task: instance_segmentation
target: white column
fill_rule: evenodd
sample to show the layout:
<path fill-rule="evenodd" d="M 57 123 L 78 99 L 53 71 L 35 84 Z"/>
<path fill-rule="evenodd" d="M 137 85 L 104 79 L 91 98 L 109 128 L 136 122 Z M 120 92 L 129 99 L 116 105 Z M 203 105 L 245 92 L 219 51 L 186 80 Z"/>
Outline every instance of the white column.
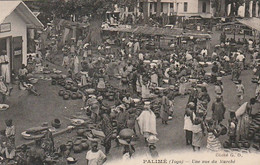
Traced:
<path fill-rule="evenodd" d="M 148 8 L 148 17 L 150 17 L 150 2 L 147 2 Z M 146 2 L 145 1 L 145 3 L 146 3 Z"/>
<path fill-rule="evenodd" d="M 229 4 L 227 8 L 227 15 L 229 15 L 231 11 L 231 4 Z"/>
<path fill-rule="evenodd" d="M 252 13 L 253 5 L 253 1 L 250 1 L 249 6 L 249 16 L 252 17 Z"/>
<path fill-rule="evenodd" d="M 258 13 L 259 11 L 259 5 L 258 7 L 259 2 L 257 2 L 256 5 L 256 17 L 259 17 Z"/>

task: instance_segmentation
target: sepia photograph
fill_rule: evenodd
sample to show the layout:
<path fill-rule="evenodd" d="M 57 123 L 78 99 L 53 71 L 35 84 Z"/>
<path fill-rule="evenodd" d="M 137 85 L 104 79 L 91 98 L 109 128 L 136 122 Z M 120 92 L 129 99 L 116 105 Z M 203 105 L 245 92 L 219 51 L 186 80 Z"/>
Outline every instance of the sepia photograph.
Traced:
<path fill-rule="evenodd" d="M 0 165 L 157 165 L 161 164 L 184 165 L 260 165 L 260 0 L 0 0 Z"/>

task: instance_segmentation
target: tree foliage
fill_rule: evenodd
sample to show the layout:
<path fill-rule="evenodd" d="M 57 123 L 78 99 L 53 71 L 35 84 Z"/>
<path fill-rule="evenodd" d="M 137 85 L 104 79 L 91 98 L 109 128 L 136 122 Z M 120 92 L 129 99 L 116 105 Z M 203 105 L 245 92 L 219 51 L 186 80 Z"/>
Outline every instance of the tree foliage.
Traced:
<path fill-rule="evenodd" d="M 117 4 L 122 7 L 127 7 L 125 6 L 132 8 L 137 4 L 137 0 L 68 0 L 67 2 L 64 0 L 39 0 L 35 1 L 26 1 L 27 5 L 34 10 L 39 10 L 42 14 L 43 19 L 47 21 L 48 20 L 52 17 L 54 16 L 58 18 L 68 19 L 71 15 L 75 15 L 79 17 L 87 15 L 97 16 L 103 15 L 106 11 L 110 11 L 114 9 L 114 5 Z"/>

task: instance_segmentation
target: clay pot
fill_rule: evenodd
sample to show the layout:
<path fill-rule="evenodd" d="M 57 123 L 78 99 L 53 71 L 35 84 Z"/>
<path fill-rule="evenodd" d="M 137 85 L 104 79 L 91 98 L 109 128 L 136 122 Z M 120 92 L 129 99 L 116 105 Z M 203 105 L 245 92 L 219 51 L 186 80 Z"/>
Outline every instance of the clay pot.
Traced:
<path fill-rule="evenodd" d="M 72 141 L 68 141 L 66 145 L 67 150 L 71 150 L 73 147 L 73 142 Z"/>
<path fill-rule="evenodd" d="M 223 147 L 226 148 L 230 148 L 230 143 L 227 141 L 226 140 L 223 144 Z"/>
<path fill-rule="evenodd" d="M 109 101 L 113 101 L 114 100 L 114 96 L 112 95 L 111 94 L 108 98 Z"/>
<path fill-rule="evenodd" d="M 74 100 L 78 98 L 77 95 L 77 93 L 72 93 L 71 96 L 72 99 Z"/>
<path fill-rule="evenodd" d="M 237 145 L 238 148 L 242 148 L 243 147 L 243 143 L 242 142 L 238 142 Z"/>
<path fill-rule="evenodd" d="M 83 139 L 81 142 L 82 150 L 88 150 L 89 148 L 89 144 L 87 140 L 88 139 Z"/>
<path fill-rule="evenodd" d="M 57 129 L 60 128 L 61 124 L 61 121 L 58 119 L 54 119 L 52 123 L 52 126 Z"/>
<path fill-rule="evenodd" d="M 115 112 L 111 112 L 110 114 L 110 118 L 113 119 L 117 118 L 116 117 L 116 113 Z"/>
<path fill-rule="evenodd" d="M 221 125 L 222 129 L 221 130 L 221 135 L 223 135 L 227 134 L 227 128 L 225 126 Z"/>
<path fill-rule="evenodd" d="M 57 81 L 56 80 L 52 80 L 51 84 L 54 85 L 58 84 L 57 83 Z"/>
<path fill-rule="evenodd" d="M 236 148 L 237 146 L 237 144 L 233 142 L 232 141 L 231 146 L 232 148 Z"/>
<path fill-rule="evenodd" d="M 74 153 L 81 153 L 82 152 L 82 148 L 81 144 L 74 144 L 73 149 Z"/>
<path fill-rule="evenodd" d="M 59 92 L 59 96 L 63 96 L 65 92 L 65 91 L 61 89 Z"/>
<path fill-rule="evenodd" d="M 117 122 L 116 121 L 112 121 L 112 125 L 113 127 L 117 127 Z"/>
<path fill-rule="evenodd" d="M 80 99 L 82 99 L 83 95 L 82 94 L 78 92 L 77 94 L 77 98 Z"/>
<path fill-rule="evenodd" d="M 248 142 L 244 142 L 243 145 L 243 147 L 248 148 L 250 148 L 250 143 Z"/>
<path fill-rule="evenodd" d="M 84 136 L 82 135 L 86 132 L 84 128 L 79 128 L 77 131 L 77 135 L 80 136 Z"/>
<path fill-rule="evenodd" d="M 71 89 L 71 85 L 67 84 L 66 83 L 65 88 L 66 90 L 70 90 Z"/>
<path fill-rule="evenodd" d="M 63 96 L 64 101 L 65 100 L 69 100 L 70 97 L 68 93 L 65 93 Z"/>
<path fill-rule="evenodd" d="M 105 94 L 106 97 L 109 97 L 110 95 L 109 91 L 108 93 L 107 91 Z"/>
<path fill-rule="evenodd" d="M 160 92 L 160 90 L 159 89 L 155 89 L 154 93 L 157 94 L 161 93 Z"/>
<path fill-rule="evenodd" d="M 78 88 L 79 87 L 73 86 L 71 87 L 71 91 L 76 92 L 77 92 Z"/>
<path fill-rule="evenodd" d="M 64 87 L 66 84 L 65 82 L 61 82 L 60 85 Z"/>

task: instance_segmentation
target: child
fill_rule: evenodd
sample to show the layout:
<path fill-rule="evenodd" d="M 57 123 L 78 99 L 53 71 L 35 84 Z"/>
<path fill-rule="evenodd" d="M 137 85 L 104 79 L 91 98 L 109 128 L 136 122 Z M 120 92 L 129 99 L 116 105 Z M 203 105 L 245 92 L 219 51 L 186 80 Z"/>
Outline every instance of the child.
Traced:
<path fill-rule="evenodd" d="M 236 86 L 238 101 L 239 106 L 240 106 L 243 99 L 244 92 L 245 88 L 244 90 L 244 85 L 242 84 L 242 80 L 238 80 L 238 84 Z"/>
<path fill-rule="evenodd" d="M 107 159 L 105 154 L 99 149 L 98 148 L 98 142 L 94 141 L 91 144 L 91 150 L 88 151 L 86 155 L 87 164 L 94 164 L 92 165 L 97 164 L 97 165 L 99 164 L 103 164 Z"/>
<path fill-rule="evenodd" d="M 191 117 L 193 125 L 192 128 L 193 135 L 192 136 L 192 143 L 193 151 L 196 151 L 196 146 L 198 150 L 199 152 L 200 150 L 200 149 L 202 141 L 203 136 L 205 136 L 204 128 L 204 124 L 202 118 L 202 116 L 196 116 L 194 112 L 193 111 L 192 117 Z"/>
<path fill-rule="evenodd" d="M 184 128 L 186 136 L 186 145 L 191 145 L 192 143 L 192 124 L 191 115 L 192 111 L 190 109 L 186 109 L 184 117 Z M 188 104 L 188 105 L 189 106 L 191 103 Z M 192 104 L 194 104 L 193 102 Z"/>
<path fill-rule="evenodd" d="M 222 81 L 218 81 L 215 86 L 215 92 L 218 99 L 218 97 L 221 98 L 222 102 L 223 100 L 223 95 L 222 97 L 223 91 L 223 85 Z"/>
<path fill-rule="evenodd" d="M 228 126 L 228 130 L 229 142 L 231 143 L 235 143 L 236 141 L 236 135 L 237 125 L 237 121 L 236 117 L 235 112 L 230 112 L 230 118 L 228 122 L 229 123 Z"/>

